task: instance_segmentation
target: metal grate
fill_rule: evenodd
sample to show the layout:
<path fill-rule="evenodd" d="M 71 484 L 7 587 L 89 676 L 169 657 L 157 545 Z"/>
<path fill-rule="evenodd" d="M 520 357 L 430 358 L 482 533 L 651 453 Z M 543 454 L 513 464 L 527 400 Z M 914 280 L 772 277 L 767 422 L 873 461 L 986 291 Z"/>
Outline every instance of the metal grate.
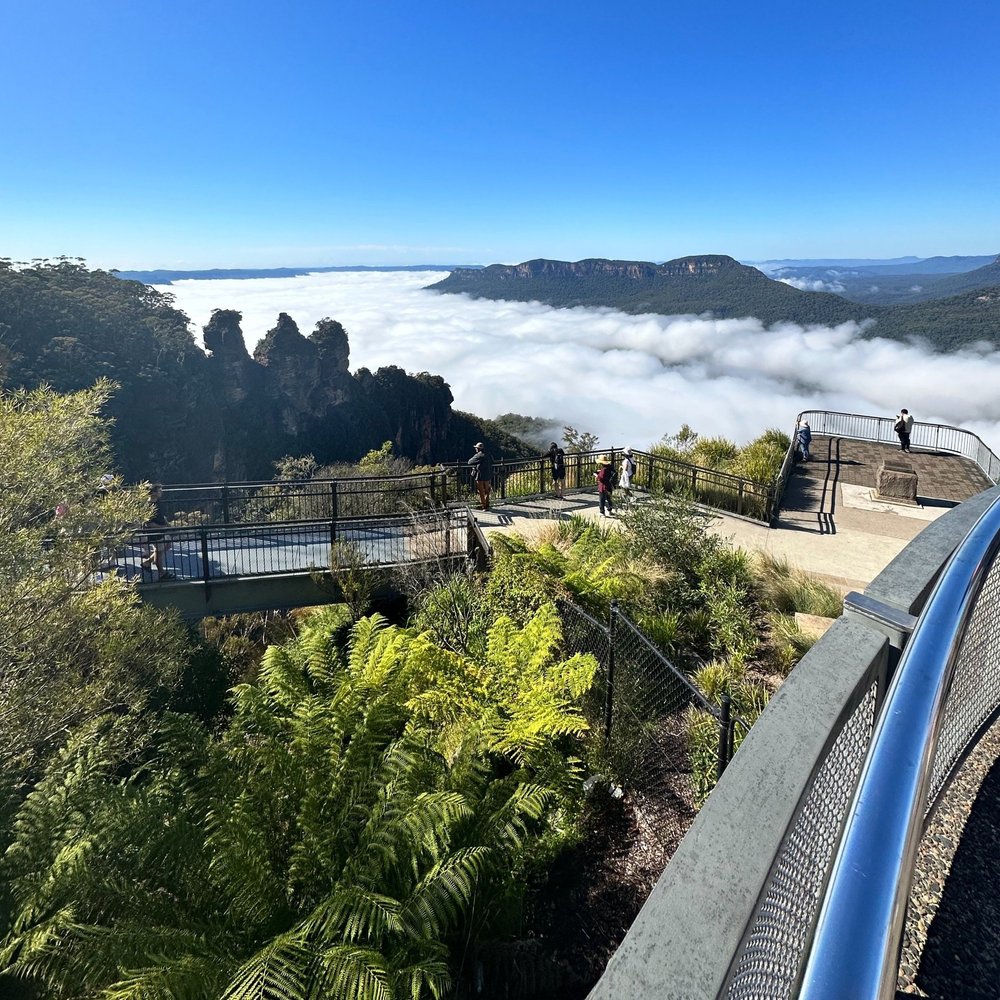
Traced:
<path fill-rule="evenodd" d="M 930 810 L 972 741 L 995 714 L 1000 701 L 1000 631 L 996 626 L 997 612 L 1000 607 L 1000 560 L 995 558 L 986 575 L 982 588 L 975 601 L 958 653 L 958 657 L 938 739 L 926 809 Z"/>
<path fill-rule="evenodd" d="M 878 682 L 870 687 L 834 741 L 782 846 L 737 960 L 726 996 L 731 1000 L 777 1000 L 790 997 L 800 969 L 823 890 L 874 727 Z"/>

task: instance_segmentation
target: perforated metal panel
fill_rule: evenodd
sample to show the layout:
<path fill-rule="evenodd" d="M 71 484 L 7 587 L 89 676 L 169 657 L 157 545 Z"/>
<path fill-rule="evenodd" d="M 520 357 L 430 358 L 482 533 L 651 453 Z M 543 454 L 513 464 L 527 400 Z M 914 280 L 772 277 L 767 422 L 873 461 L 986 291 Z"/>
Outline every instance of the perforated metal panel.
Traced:
<path fill-rule="evenodd" d="M 986 575 L 982 588 L 975 601 L 969 621 L 959 649 L 957 663 L 938 740 L 927 803 L 928 811 L 947 783 L 957 762 L 961 759 L 970 741 L 993 715 L 1000 704 L 1000 600 L 1000 560 L 994 560 Z"/>
<path fill-rule="evenodd" d="M 874 727 L 877 686 L 871 686 L 835 740 L 818 773 L 778 856 L 736 963 L 726 996 L 732 1000 L 777 1000 L 789 997 L 796 981 L 830 867 Z"/>

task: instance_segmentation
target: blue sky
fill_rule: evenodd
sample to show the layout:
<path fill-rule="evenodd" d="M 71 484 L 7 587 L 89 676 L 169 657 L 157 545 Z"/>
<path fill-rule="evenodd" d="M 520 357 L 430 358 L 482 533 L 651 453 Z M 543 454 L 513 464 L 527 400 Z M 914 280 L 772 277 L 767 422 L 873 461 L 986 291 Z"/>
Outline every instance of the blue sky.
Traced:
<path fill-rule="evenodd" d="M 128 268 L 516 261 L 541 256 L 568 259 L 596 256 L 662 260 L 693 253 L 727 253 L 740 258 L 985 254 L 1000 251 L 1000 124 L 995 69 L 1000 10 L 994 2 L 847 2 L 840 5 L 647 2 L 452 3 L 352 2 L 73 2 L 5 4 L 0 47 L 7 96 L 0 145 L 0 257 L 83 256 L 94 266 Z"/>

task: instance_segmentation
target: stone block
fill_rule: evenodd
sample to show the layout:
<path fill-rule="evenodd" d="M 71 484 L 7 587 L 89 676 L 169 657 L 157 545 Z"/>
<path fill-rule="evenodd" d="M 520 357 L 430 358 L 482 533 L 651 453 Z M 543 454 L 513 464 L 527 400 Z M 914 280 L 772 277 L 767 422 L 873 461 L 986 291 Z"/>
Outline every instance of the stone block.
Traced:
<path fill-rule="evenodd" d="M 874 495 L 876 499 L 905 504 L 917 505 L 917 475 L 912 466 L 904 462 L 898 461 L 882 461 L 876 473 L 876 487 Z"/>

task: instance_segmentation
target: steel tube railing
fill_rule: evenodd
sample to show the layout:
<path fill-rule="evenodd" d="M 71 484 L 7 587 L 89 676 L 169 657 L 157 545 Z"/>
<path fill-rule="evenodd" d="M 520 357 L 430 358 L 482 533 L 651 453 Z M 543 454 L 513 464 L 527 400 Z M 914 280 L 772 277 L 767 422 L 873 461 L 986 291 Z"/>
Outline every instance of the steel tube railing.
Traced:
<path fill-rule="evenodd" d="M 914 629 L 886 695 L 821 909 L 799 996 L 804 1000 L 840 1000 L 848 996 L 861 1000 L 887 1000 L 895 995 L 899 950 L 910 883 L 924 820 L 938 737 L 953 684 L 962 641 L 982 587 L 1000 549 L 1000 499 L 986 511 L 949 561 Z"/>
<path fill-rule="evenodd" d="M 957 454 L 975 463 L 993 484 L 1000 482 L 1000 458 L 973 432 L 956 427 L 918 421 L 914 423 L 911 435 L 912 446 Z M 798 421 L 807 420 L 814 434 L 851 438 L 879 443 L 896 444 L 898 439 L 893 429 L 894 417 L 865 415 L 831 411 L 804 411 L 798 415 Z"/>

